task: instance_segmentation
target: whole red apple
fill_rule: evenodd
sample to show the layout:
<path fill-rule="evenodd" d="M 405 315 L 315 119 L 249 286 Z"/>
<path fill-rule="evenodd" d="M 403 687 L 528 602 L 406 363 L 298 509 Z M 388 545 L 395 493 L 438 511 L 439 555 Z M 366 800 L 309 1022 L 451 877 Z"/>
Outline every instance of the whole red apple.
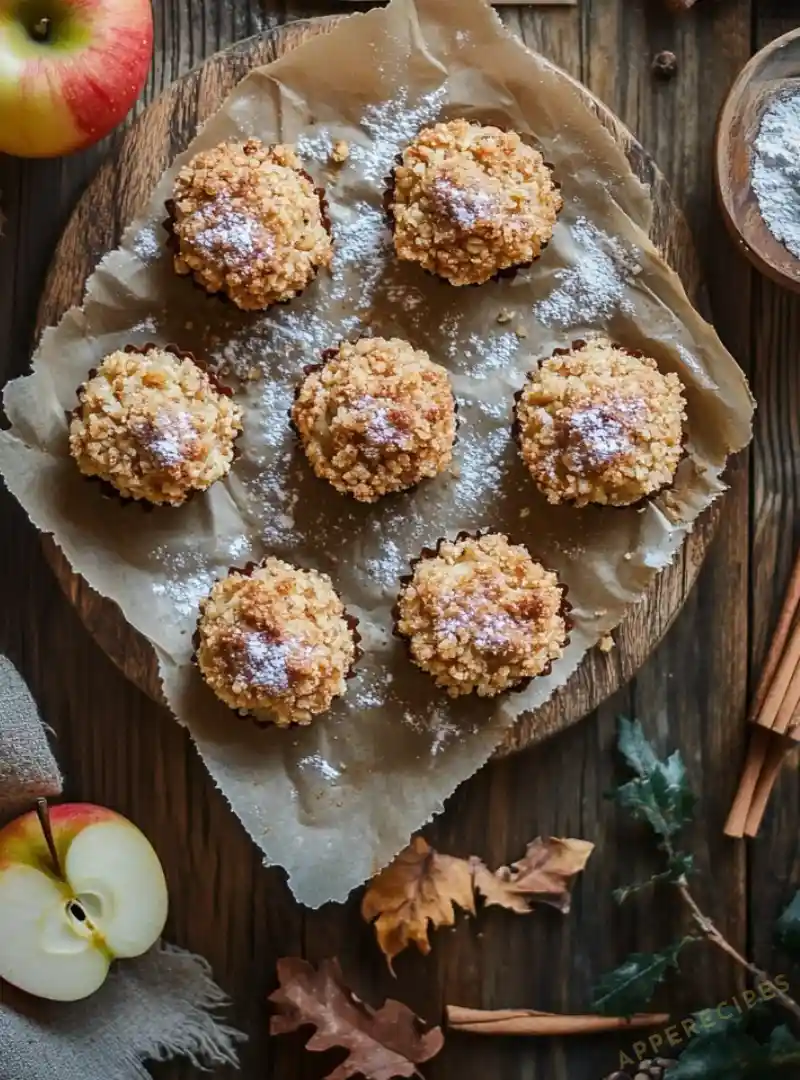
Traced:
<path fill-rule="evenodd" d="M 0 0 L 0 152 L 26 157 L 47 157 L 61 155 L 91 145 L 110 131 L 126 116 L 142 89 L 152 60 L 153 24 L 150 0 Z"/>

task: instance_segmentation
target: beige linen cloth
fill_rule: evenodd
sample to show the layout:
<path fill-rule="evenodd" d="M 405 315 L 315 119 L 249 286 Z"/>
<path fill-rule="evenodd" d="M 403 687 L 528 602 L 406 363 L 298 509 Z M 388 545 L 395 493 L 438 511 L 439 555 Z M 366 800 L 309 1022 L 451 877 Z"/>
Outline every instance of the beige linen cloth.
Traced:
<path fill-rule="evenodd" d="M 117 964 L 102 989 L 86 1001 L 66 1004 L 37 1000 L 0 983 L 0 1080 L 151 1080 L 144 1063 L 184 1057 L 202 1069 L 237 1063 L 236 1044 L 245 1037 L 219 1021 L 217 1011 L 226 1004 L 226 996 L 213 981 L 208 964 L 201 958 L 168 945 L 158 945 L 142 958 Z M 5 657 L 0 656 L 0 825 L 28 809 L 37 796 L 57 796 L 61 790 L 61 777 L 32 696 L 16 669 Z"/>

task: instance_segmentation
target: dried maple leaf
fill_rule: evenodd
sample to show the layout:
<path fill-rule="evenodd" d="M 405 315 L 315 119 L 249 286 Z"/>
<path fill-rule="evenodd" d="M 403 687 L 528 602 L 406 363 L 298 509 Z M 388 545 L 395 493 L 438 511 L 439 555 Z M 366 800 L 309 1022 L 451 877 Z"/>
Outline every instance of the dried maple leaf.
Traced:
<path fill-rule="evenodd" d="M 371 881 L 363 898 L 361 910 L 364 920 L 374 923 L 379 946 L 387 958 L 391 971 L 393 959 L 413 941 L 424 955 L 430 952 L 429 925 L 435 928 L 454 925 L 456 905 L 475 916 L 475 891 L 483 896 L 487 905 L 500 905 L 521 914 L 529 913 L 534 903 L 549 903 L 565 913 L 569 910 L 572 878 L 584 868 L 594 845 L 581 839 L 538 838 L 530 843 L 522 860 L 492 873 L 478 858 L 462 859 L 440 854 L 430 847 L 422 837 L 415 837 L 393 862 Z"/>
<path fill-rule="evenodd" d="M 393 1077 L 419 1075 L 416 1065 L 436 1056 L 445 1040 L 439 1027 L 422 1032 L 420 1019 L 405 1005 L 390 999 L 377 1011 L 361 1001 L 345 986 L 338 960 L 323 960 L 317 969 L 301 958 L 282 958 L 276 963 L 280 987 L 268 999 L 278 1008 L 278 1014 L 272 1017 L 270 1028 L 272 1035 L 292 1032 L 305 1025 L 312 1025 L 317 1029 L 306 1044 L 307 1050 L 322 1051 L 341 1047 L 349 1051 L 348 1057 L 327 1076 L 325 1080 L 342 1080 L 358 1074 L 372 1080 L 389 1080 Z"/>
<path fill-rule="evenodd" d="M 386 956 L 391 970 L 393 959 L 413 941 L 423 954 L 428 954 L 431 948 L 428 936 L 429 923 L 435 928 L 455 925 L 455 904 L 474 915 L 475 907 L 472 868 L 469 861 L 440 854 L 431 848 L 423 838 L 418 836 L 380 873 L 371 881 L 362 901 L 362 917 L 369 922 L 374 922 L 378 944 Z"/>
<path fill-rule="evenodd" d="M 508 867 L 502 867 L 493 874 L 483 863 L 473 860 L 474 886 L 484 898 L 486 905 L 500 905 L 522 914 L 529 912 L 533 903 L 546 903 L 566 914 L 570 909 L 570 893 L 574 877 L 583 870 L 594 848 L 592 843 L 578 839 L 539 838 L 529 843 L 524 858 Z"/>

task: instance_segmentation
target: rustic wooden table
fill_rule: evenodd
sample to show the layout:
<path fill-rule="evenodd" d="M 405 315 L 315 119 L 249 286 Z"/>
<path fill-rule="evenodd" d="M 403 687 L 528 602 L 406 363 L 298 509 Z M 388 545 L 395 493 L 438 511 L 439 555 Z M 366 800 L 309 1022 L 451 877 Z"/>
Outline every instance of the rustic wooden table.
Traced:
<path fill-rule="evenodd" d="M 455 854 L 477 853 L 495 865 L 515 858 L 537 832 L 587 837 L 599 845 L 568 919 L 546 910 L 526 920 L 496 911 L 437 936 L 431 957 L 406 954 L 397 962 L 398 980 L 392 981 L 358 912 L 358 900 L 310 913 L 295 905 L 280 871 L 263 869 L 255 848 L 212 785 L 185 735 L 167 714 L 128 684 L 90 639 L 54 580 L 32 528 L 9 497 L 2 495 L 0 647 L 20 665 L 55 732 L 70 795 L 116 807 L 136 820 L 153 840 L 166 866 L 172 897 L 169 938 L 208 957 L 234 1003 L 233 1020 L 250 1035 L 242 1069 L 245 1080 L 323 1076 L 323 1062 L 292 1036 L 268 1041 L 265 998 L 274 985 L 275 957 L 340 955 L 348 980 L 370 1001 L 395 995 L 435 1020 L 443 1003 L 573 1010 L 586 1006 L 591 983 L 632 949 L 647 950 L 667 941 L 680 914 L 644 898 L 619 911 L 610 896 L 614 885 L 647 873 L 649 849 L 603 797 L 615 779 L 614 723 L 617 713 L 637 714 L 662 747 L 681 746 L 702 804 L 694 839 L 704 880 L 697 893 L 730 940 L 777 973 L 787 961 L 771 949 L 771 922 L 800 884 L 800 798 L 793 768 L 783 774 L 759 841 L 746 848 L 722 838 L 722 830 L 744 749 L 743 715 L 748 683 L 762 656 L 794 549 L 800 469 L 799 301 L 755 276 L 727 239 L 713 198 L 711 171 L 713 125 L 724 94 L 753 50 L 794 25 L 781 0 L 701 0 L 689 14 L 670 15 L 659 0 L 582 0 L 578 8 L 505 8 L 502 15 L 530 43 L 588 84 L 632 128 L 666 174 L 694 229 L 720 334 L 749 373 L 760 405 L 753 451 L 732 464 L 722 524 L 698 585 L 665 642 L 626 690 L 575 728 L 532 752 L 491 764 L 458 791 L 429 833 L 434 843 Z M 0 359 L 3 381 L 26 370 L 39 295 L 50 255 L 74 203 L 106 150 L 100 148 L 65 160 L 30 164 L 0 157 L 0 188 L 7 221 L 0 245 Z M 156 53 L 146 99 L 220 47 L 286 20 L 334 11 L 334 3 L 292 6 L 264 0 L 156 0 Z M 434 1080 L 464 1076 L 511 1080 L 595 1080 L 614 1069 L 620 1043 L 613 1041 L 541 1042 L 451 1036 L 443 1055 L 424 1070 Z M 701 948 L 686 956 L 683 980 L 666 991 L 663 1000 L 679 1019 L 694 1007 L 714 1005 L 736 991 L 740 975 L 721 955 Z M 650 74 L 651 57 L 662 48 L 674 50 L 680 66 L 675 80 L 661 84 Z M 193 1075 L 187 1066 L 158 1069 L 169 1080 Z"/>

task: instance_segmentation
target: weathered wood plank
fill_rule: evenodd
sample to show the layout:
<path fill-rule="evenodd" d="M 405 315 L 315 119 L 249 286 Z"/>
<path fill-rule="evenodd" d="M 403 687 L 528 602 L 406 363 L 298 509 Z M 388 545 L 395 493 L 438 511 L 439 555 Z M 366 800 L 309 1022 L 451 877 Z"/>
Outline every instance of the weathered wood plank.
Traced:
<path fill-rule="evenodd" d="M 434 1020 L 445 1000 L 487 1006 L 517 1005 L 559 1009 L 585 1007 L 590 983 L 631 949 L 663 942 L 673 912 L 653 912 L 646 899 L 619 913 L 609 895 L 614 886 L 643 872 L 650 861 L 638 838 L 602 798 L 616 776 L 612 751 L 615 712 L 636 710 L 666 748 L 681 743 L 708 815 L 696 834 L 701 860 L 715 874 L 704 897 L 734 940 L 744 938 L 744 878 L 737 850 L 721 840 L 721 825 L 735 779 L 732 763 L 741 754 L 747 615 L 747 466 L 736 467 L 719 537 L 696 591 L 664 644 L 631 688 L 575 729 L 529 754 L 495 764 L 461 787 L 429 834 L 445 851 L 479 854 L 495 865 L 516 857 L 537 831 L 590 836 L 599 847 L 568 920 L 546 911 L 524 920 L 498 911 L 437 936 L 431 957 L 401 956 L 397 982 L 391 980 L 357 911 L 357 902 L 307 915 L 293 903 L 278 871 L 261 869 L 253 847 L 208 779 L 185 735 L 167 715 L 129 685 L 92 643 L 56 586 L 20 510 L 3 496 L 4 529 L 0 534 L 0 643 L 24 670 L 58 736 L 58 750 L 73 796 L 110 803 L 135 818 L 154 840 L 166 864 L 172 890 L 171 938 L 208 956 L 236 1003 L 234 1019 L 251 1034 L 242 1079 L 321 1077 L 324 1063 L 300 1049 L 302 1039 L 267 1041 L 265 997 L 272 987 L 275 957 L 301 951 L 313 959 L 338 951 L 353 983 L 370 999 L 397 995 Z M 685 17 L 668 16 L 651 0 L 585 0 L 579 10 L 506 11 L 529 40 L 589 85 L 625 118 L 659 162 L 687 209 L 706 264 L 717 320 L 728 344 L 745 361 L 750 349 L 749 270 L 735 258 L 713 210 L 709 168 L 713 119 L 723 94 L 749 50 L 750 0 L 700 4 Z M 100 156 L 94 152 L 62 162 L 25 164 L 0 160 L 0 184 L 11 220 L 0 248 L 0 303 L 3 378 L 24 370 L 46 263 L 72 205 Z M 771 321 L 756 339 L 758 393 L 772 404 L 759 429 L 754 508 L 758 523 L 753 559 L 779 551 L 781 570 L 788 564 L 788 525 L 795 519 L 797 440 L 787 402 L 798 400 L 792 350 L 798 330 L 795 306 L 759 295 L 759 308 Z M 596 1080 L 616 1066 L 615 1039 L 563 1044 L 452 1037 L 444 1056 L 424 1071 L 435 1080 L 490 1076 L 495 1080 Z M 288 14 L 282 2 L 156 0 L 157 50 L 148 99 L 207 54 Z M 754 858 L 754 927 L 771 915 L 788 883 L 774 883 L 775 867 L 799 873 L 793 858 L 798 820 L 795 778 L 786 777 L 769 821 L 764 853 Z M 698 952 L 687 990 L 666 995 L 677 1011 L 722 1000 L 735 986 L 734 974 L 718 958 Z M 655 85 L 648 70 L 651 54 L 659 48 L 674 48 L 681 66 L 675 82 Z M 754 613 L 775 602 L 768 569 L 754 578 Z M 767 34 L 780 4 L 760 0 L 759 25 Z M 165 1080 L 188 1080 L 192 1070 L 176 1065 L 157 1072 Z M 98 244 L 114 222 L 97 222 L 89 240 Z M 332 0 L 291 15 L 339 10 Z M 766 931 L 759 931 L 760 958 L 769 963 Z M 764 622 L 756 618 L 754 640 L 761 649 Z"/>
<path fill-rule="evenodd" d="M 797 344 L 800 337 L 800 300 L 765 279 L 758 279 L 754 294 L 753 317 L 753 386 L 758 399 L 757 438 L 753 455 L 751 623 L 751 659 L 753 680 L 757 676 L 777 615 L 800 536 L 800 422 L 797 415 L 800 398 L 800 369 L 797 362 Z M 797 755 L 792 754 L 777 783 L 759 837 L 749 844 L 751 892 L 750 931 L 751 945 L 760 963 L 786 963 L 779 953 L 775 960 L 772 934 L 775 918 L 800 887 L 800 860 L 796 840 L 800 823 L 800 795 L 797 782 Z M 797 25 L 797 19 L 777 0 L 762 0 L 758 9 L 756 46 L 761 47 Z"/>

